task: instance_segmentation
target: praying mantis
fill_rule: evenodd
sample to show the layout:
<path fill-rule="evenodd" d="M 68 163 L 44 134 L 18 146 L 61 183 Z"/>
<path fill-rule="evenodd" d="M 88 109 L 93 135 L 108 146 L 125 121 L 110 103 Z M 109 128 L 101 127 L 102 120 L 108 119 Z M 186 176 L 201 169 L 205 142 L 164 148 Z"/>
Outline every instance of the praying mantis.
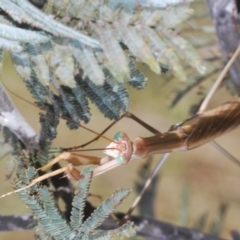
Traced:
<path fill-rule="evenodd" d="M 125 134 L 120 132 L 119 134 L 116 134 L 116 137 L 113 142 L 111 146 L 105 147 L 108 149 L 104 150 L 110 153 L 112 153 L 114 150 L 113 157 L 116 156 L 117 161 L 113 160 L 113 161 L 100 162 L 100 159 L 83 156 L 80 156 L 71 152 L 66 149 L 66 151 L 60 155 L 58 159 L 67 159 L 72 165 L 66 167 L 61 170 L 66 171 L 70 174 L 68 175 L 73 177 L 78 178 L 78 174 L 73 167 L 74 163 L 74 159 L 78 157 L 84 161 L 85 158 L 90 163 L 94 163 L 95 160 L 97 164 L 99 161 L 102 165 L 95 170 L 95 176 L 96 176 L 105 171 L 111 168 L 116 166 L 121 165 L 121 162 L 127 162 L 130 160 L 128 156 L 133 155 L 136 157 L 145 156 L 151 153 L 144 152 L 143 154 L 137 154 L 133 147 L 131 149 L 131 145 L 134 146 L 135 144 L 135 150 L 140 148 L 136 148 L 136 141 L 130 141 Z M 164 139 L 170 139 L 170 133 L 172 134 L 171 136 L 176 136 L 173 138 L 177 141 L 174 143 L 178 146 L 176 148 L 179 149 L 179 148 L 184 151 L 187 150 L 187 144 L 183 144 L 186 142 L 186 138 L 189 139 L 192 135 L 185 136 L 185 132 L 181 132 L 182 127 L 187 127 L 186 123 L 188 124 L 192 123 L 199 118 L 201 122 L 199 115 L 191 119 L 185 121 L 180 124 L 174 125 L 168 132 L 168 128 L 165 128 L 158 126 L 157 129 L 165 130 L 163 134 L 155 132 L 153 134 L 157 133 L 159 137 L 163 135 L 167 137 Z M 119 154 L 118 147 L 119 143 L 121 147 L 122 145 L 123 150 L 130 150 L 122 153 L 124 154 Z M 175 147 L 170 148 L 166 149 L 166 143 L 165 145 L 165 150 L 168 151 L 175 149 Z M 182 142 L 177 138 L 178 134 L 182 136 Z M 207 140 L 209 140 L 217 136 L 210 135 L 212 136 Z M 47 166 L 44 167 L 46 168 L 42 168 L 43 171 L 47 170 Z M 143 143 L 142 145 L 146 147 L 148 145 Z M 122 130 L 127 131 L 124 127 Z M 139 140 L 146 141 L 142 138 Z M 131 154 L 132 150 L 135 154 Z M 49 177 L 49 174 L 47 174 L 46 177 Z M 200 146 L 204 142 L 201 142 Z M 163 147 L 164 144 L 160 145 Z M 162 149 L 158 152 L 163 151 Z M 42 179 L 38 179 L 39 181 Z M 121 171 L 121 169 L 118 170 Z"/>
<path fill-rule="evenodd" d="M 76 166 L 89 164 L 100 165 L 99 167 L 95 168 L 93 176 L 97 176 L 107 171 L 120 165 L 128 163 L 131 159 L 142 158 L 154 154 L 165 153 L 163 160 L 167 157 L 169 153 L 175 150 L 187 151 L 200 146 L 212 140 L 221 135 L 238 127 L 240 123 L 240 98 L 236 98 L 217 107 L 211 110 L 205 111 L 201 108 L 198 114 L 182 122 L 172 126 L 170 128 L 167 132 L 161 133 L 157 130 L 144 122 L 133 114 L 126 112 L 120 119 L 127 117 L 132 119 L 140 124 L 155 135 L 147 138 L 138 137 L 133 141 L 131 141 L 125 132 L 119 132 L 114 136 L 114 140 L 104 149 L 104 153 L 108 156 L 102 158 L 74 153 L 77 149 L 87 145 L 102 136 L 109 128 L 113 126 L 116 122 L 112 124 L 101 133 L 98 137 L 84 145 L 77 147 L 67 148 L 63 149 L 63 152 L 44 166 L 38 169 L 44 172 L 51 168 L 54 164 L 63 159 L 69 162 L 69 165 L 62 168 L 46 174 L 33 180 L 28 186 L 3 195 L 0 198 L 25 189 L 45 179 L 60 173 L 65 172 L 70 177 L 76 180 L 80 180 L 80 174 L 74 167 Z M 238 54 L 239 54 L 240 48 L 238 48 L 226 68 L 227 70 Z M 217 81 L 215 85 L 219 84 Z"/>
<path fill-rule="evenodd" d="M 240 123 L 239 117 L 240 111 L 240 99 L 238 98 L 207 111 L 202 111 L 193 117 L 173 126 L 167 131 L 165 133 L 161 133 L 157 130 L 144 123 L 134 115 L 127 112 L 122 118 L 125 116 L 133 119 L 144 126 L 155 135 L 148 138 L 143 138 L 139 137 L 132 141 L 128 138 L 127 133 L 119 132 L 115 135 L 114 139 L 110 145 L 108 145 L 104 151 L 107 155 L 107 157 L 101 158 L 82 155 L 72 152 L 76 148 L 65 148 L 63 152 L 48 164 L 40 168 L 39 170 L 44 171 L 48 170 L 52 165 L 62 159 L 67 160 L 71 164 L 58 170 L 46 174 L 33 180 L 29 185 L 23 188 L 1 196 L 4 197 L 12 193 L 17 192 L 32 186 L 37 183 L 56 174 L 66 172 L 68 176 L 78 180 L 81 178 L 74 166 L 85 164 L 94 164 L 101 165 L 94 170 L 94 176 L 97 176 L 113 168 L 126 163 L 132 159 L 145 157 L 152 154 L 161 153 L 165 153 L 160 162 L 158 169 L 161 167 L 171 151 L 179 149 L 184 151 L 192 149 L 202 145 L 229 131 L 235 129 Z M 131 208 L 126 216 L 124 220 L 131 214 L 133 208 Z M 151 181 L 147 181 L 146 185 L 149 185 Z M 237 54 L 240 53 L 238 49 Z M 207 132 L 205 130 L 207 126 Z M 150 179 L 153 177 L 154 173 Z"/>

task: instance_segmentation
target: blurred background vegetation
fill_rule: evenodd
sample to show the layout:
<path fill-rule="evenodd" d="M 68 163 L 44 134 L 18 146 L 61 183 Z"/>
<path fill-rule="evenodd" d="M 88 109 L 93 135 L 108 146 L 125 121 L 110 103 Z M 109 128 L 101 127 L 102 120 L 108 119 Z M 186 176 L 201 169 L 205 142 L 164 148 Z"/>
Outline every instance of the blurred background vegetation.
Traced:
<path fill-rule="evenodd" d="M 152 207 L 155 219 L 201 230 L 205 232 L 217 234 L 223 238 L 230 239 L 230 230 L 239 229 L 240 215 L 240 191 L 239 187 L 240 169 L 208 143 L 201 147 L 187 152 L 174 152 L 161 170 L 156 184 L 155 191 L 150 194 L 154 203 Z M 205 1 L 194 1 L 191 6 L 196 11 L 189 21 L 179 28 L 179 34 L 190 40 L 198 50 L 202 57 L 209 60 L 212 67 L 219 70 L 203 78 L 199 76 L 196 81 L 196 73 L 187 68 L 189 79 L 185 82 L 181 82 L 170 73 L 155 76 L 146 66 L 138 65 L 148 78 L 148 85 L 144 90 L 138 91 L 126 86 L 130 94 L 131 100 L 130 111 L 157 129 L 163 132 L 167 131 L 171 126 L 189 117 L 199 104 L 216 79 L 224 64 L 212 23 Z M 107 198 L 116 188 L 124 187 L 133 189 L 131 194 L 117 210 L 125 213 L 137 195 L 135 188 L 136 183 L 139 179 L 139 173 L 145 159 L 130 162 L 94 179 L 89 192 Z M 16 71 L 12 66 L 10 56 L 5 54 L 2 80 L 9 89 L 29 101 L 33 101 Z M 61 122 L 57 137 L 54 141 L 54 146 L 69 147 L 83 143 L 95 136 L 83 129 L 75 131 L 68 131 L 65 123 Z M 128 119 L 124 119 L 106 133 L 111 139 L 117 131 L 125 131 L 132 140 L 138 136 L 150 136 L 150 133 L 134 122 Z M 38 109 L 9 93 L 19 111 L 23 116 L 38 133 L 40 129 Z M 17 194 L 1 199 L 0 210 L 1 214 L 16 214 L 29 213 L 24 204 L 19 200 Z M 239 157 L 239 138 L 240 130 L 235 130 L 217 139 L 218 143 L 225 147 L 232 155 Z M 214 107 L 233 98 L 233 91 L 227 78 L 212 99 L 209 108 Z M 91 104 L 92 114 L 92 120 L 87 126 L 97 132 L 103 130 L 110 122 L 99 113 L 95 106 Z M 11 188 L 11 181 L 5 179 L 9 164 L 7 156 L 0 161 L 0 194 L 7 193 Z M 20 231 L 18 232 L 0 232 L 0 239 L 33 239 L 34 231 Z M 173 106 L 173 102 L 179 92 L 189 88 L 190 84 L 195 85 Z M 104 147 L 109 143 L 102 139 L 91 145 L 90 148 Z M 161 155 L 155 155 L 151 160 L 151 168 L 152 170 Z M 100 204 L 99 199 L 90 196 L 89 201 L 95 206 Z M 90 155 L 103 156 L 103 152 L 89 152 Z M 136 209 L 133 214 L 138 214 L 140 210 Z"/>

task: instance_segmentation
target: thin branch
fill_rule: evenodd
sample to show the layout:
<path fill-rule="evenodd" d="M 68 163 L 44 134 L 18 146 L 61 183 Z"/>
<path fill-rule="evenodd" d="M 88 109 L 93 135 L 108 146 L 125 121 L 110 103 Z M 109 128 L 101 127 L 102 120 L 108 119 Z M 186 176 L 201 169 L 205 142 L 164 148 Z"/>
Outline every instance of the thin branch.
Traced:
<path fill-rule="evenodd" d="M 27 214 L 25 215 L 9 215 L 11 216 L 4 215 L 0 215 L 0 232 L 3 231 L 11 231 L 24 230 L 28 230 L 32 229 L 36 226 L 36 222 L 33 218 L 32 215 Z"/>
<path fill-rule="evenodd" d="M 152 239 L 172 240 L 176 239 L 193 240 L 221 240 L 221 238 L 213 236 L 200 232 L 190 229 L 181 227 L 167 223 L 151 219 L 138 216 L 131 216 L 130 221 L 133 221 L 138 227 L 137 233 L 138 235 L 147 237 L 148 239 Z M 10 216 L 0 215 L 0 231 L 5 231 L 28 230 L 36 227 L 36 223 L 31 215 L 14 215 Z M 100 227 L 100 229 L 105 230 L 110 230 L 118 227 L 111 217 L 108 217 Z M 125 214 L 121 213 L 116 213 L 117 218 L 123 218 Z"/>
<path fill-rule="evenodd" d="M 0 125 L 1 125 L 10 129 L 10 131 L 14 133 L 18 138 L 26 147 L 27 148 L 31 147 L 36 148 L 38 148 L 38 136 L 36 132 L 34 130 L 25 120 L 18 111 L 16 107 L 14 105 L 1 82 L 0 83 Z"/>
<path fill-rule="evenodd" d="M 130 216 L 134 210 L 141 200 L 143 196 L 149 187 L 152 182 L 152 181 L 159 172 L 160 169 L 163 165 L 167 159 L 169 157 L 170 153 L 165 153 L 160 159 L 157 165 L 154 170 L 150 175 L 145 183 L 145 184 L 140 193 L 133 203 L 122 221 L 124 222 L 129 219 Z"/>
<path fill-rule="evenodd" d="M 211 141 L 211 144 L 219 151 L 230 160 L 239 167 L 240 167 L 240 163 L 238 159 L 236 158 L 221 146 L 215 141 Z"/>
<path fill-rule="evenodd" d="M 231 58 L 226 65 L 217 79 L 211 89 L 207 95 L 205 99 L 201 105 L 199 110 L 198 113 L 202 113 L 206 108 L 210 100 L 218 87 L 227 73 L 234 62 L 237 58 L 240 52 L 240 44 L 238 47 Z"/>

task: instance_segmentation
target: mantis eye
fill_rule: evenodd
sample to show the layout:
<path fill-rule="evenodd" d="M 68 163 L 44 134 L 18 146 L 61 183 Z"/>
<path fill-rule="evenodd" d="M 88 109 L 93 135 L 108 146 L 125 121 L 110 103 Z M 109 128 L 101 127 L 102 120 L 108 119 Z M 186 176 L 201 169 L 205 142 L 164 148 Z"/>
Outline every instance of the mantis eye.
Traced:
<path fill-rule="evenodd" d="M 121 138 L 122 138 L 123 134 L 122 132 L 117 132 L 114 137 L 114 140 L 118 142 Z"/>
<path fill-rule="evenodd" d="M 127 163 L 128 162 L 122 155 L 118 155 L 118 157 L 116 158 L 118 162 L 118 163 L 123 164 Z"/>

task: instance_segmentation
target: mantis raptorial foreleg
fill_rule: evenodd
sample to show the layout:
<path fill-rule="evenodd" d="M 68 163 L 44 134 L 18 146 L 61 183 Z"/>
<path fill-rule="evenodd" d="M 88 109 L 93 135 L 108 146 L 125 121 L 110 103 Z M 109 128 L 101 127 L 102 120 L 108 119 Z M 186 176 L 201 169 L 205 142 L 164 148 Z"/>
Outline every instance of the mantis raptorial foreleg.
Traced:
<path fill-rule="evenodd" d="M 75 168 L 75 166 L 86 165 L 94 164 L 95 165 L 102 165 L 109 161 L 111 159 L 105 158 L 107 157 L 101 158 L 93 156 L 88 156 L 75 153 L 67 152 L 62 152 L 56 157 L 47 164 L 40 168 L 36 170 L 45 172 L 61 160 L 65 160 L 69 162 L 69 164 L 56 170 L 47 173 L 34 179 L 26 186 L 8 193 L 1 196 L 0 197 L 0 198 L 25 190 L 38 183 L 44 180 L 59 174 L 64 173 L 66 174 L 64 175 L 70 179 L 79 180 L 80 180 L 82 176 L 81 175 L 79 171 Z"/>

